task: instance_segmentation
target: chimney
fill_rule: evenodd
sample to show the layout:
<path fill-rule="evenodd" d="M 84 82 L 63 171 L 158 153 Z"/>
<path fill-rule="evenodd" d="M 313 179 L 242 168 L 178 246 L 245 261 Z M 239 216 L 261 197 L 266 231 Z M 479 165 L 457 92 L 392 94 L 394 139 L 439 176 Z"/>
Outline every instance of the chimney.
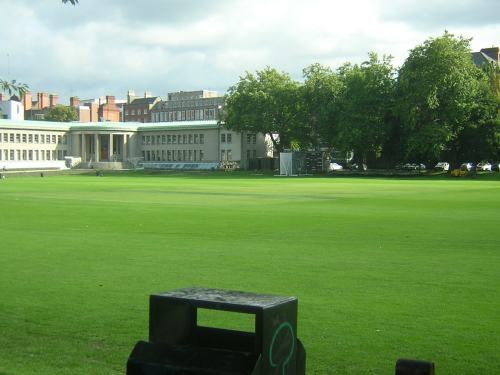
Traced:
<path fill-rule="evenodd" d="M 107 104 L 114 104 L 115 102 L 115 96 L 106 96 L 106 100 Z"/>
<path fill-rule="evenodd" d="M 80 105 L 80 101 L 78 97 L 70 97 L 70 106 L 75 107 L 79 107 Z"/>
<path fill-rule="evenodd" d="M 27 90 L 23 97 L 22 102 L 25 110 L 30 110 L 32 107 L 32 92 Z"/>
<path fill-rule="evenodd" d="M 49 106 L 48 95 L 49 94 L 45 93 L 41 92 L 43 93 L 38 93 L 38 109 L 44 109 L 48 107 Z"/>
<path fill-rule="evenodd" d="M 148 98 L 152 97 L 152 95 L 150 91 L 145 91 L 144 94 L 144 98 Z"/>
<path fill-rule="evenodd" d="M 51 108 L 56 106 L 58 103 L 59 96 L 56 94 L 50 94 L 49 99 L 49 105 Z"/>
<path fill-rule="evenodd" d="M 127 93 L 127 103 L 130 104 L 135 98 L 135 94 L 134 90 L 130 89 L 129 89 Z"/>

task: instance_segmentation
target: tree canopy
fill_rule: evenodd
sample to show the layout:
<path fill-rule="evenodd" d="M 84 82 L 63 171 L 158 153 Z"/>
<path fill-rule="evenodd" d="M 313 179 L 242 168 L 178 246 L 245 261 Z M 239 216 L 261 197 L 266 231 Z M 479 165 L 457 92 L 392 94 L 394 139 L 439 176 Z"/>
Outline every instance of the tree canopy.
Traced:
<path fill-rule="evenodd" d="M 239 131 L 259 132 L 269 135 L 277 151 L 291 147 L 294 141 L 300 140 L 303 136 L 303 129 L 297 119 L 297 107 L 299 103 L 299 84 L 286 73 L 268 67 L 253 74 L 248 72 L 233 86 L 229 88 L 226 98 L 226 106 L 223 115 L 223 120 L 227 128 Z"/>
<path fill-rule="evenodd" d="M 45 121 L 63 122 L 67 122 L 76 121 L 78 116 L 75 108 L 71 106 L 57 105 L 49 110 L 49 111 L 45 116 Z"/>
<path fill-rule="evenodd" d="M 443 36 L 426 40 L 423 44 L 414 48 L 400 70 L 398 85 L 399 113 L 406 139 L 407 155 L 421 160 L 437 158 L 446 152 L 453 162 L 457 162 L 460 136 L 465 129 L 473 124 L 473 114 L 478 112 L 478 107 L 483 101 L 486 92 L 480 88 L 486 81 L 486 75 L 473 64 L 469 45 L 470 40 L 445 32 Z"/>

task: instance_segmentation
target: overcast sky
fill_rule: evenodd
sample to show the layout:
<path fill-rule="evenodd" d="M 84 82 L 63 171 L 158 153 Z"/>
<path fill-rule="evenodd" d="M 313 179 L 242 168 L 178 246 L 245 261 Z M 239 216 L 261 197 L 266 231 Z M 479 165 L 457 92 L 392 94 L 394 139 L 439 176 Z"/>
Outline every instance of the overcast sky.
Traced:
<path fill-rule="evenodd" d="M 365 60 L 369 51 L 393 55 L 395 65 L 400 66 L 408 55 L 408 51 L 428 38 L 441 35 L 445 29 L 457 35 L 473 38 L 471 45 L 473 50 L 500 45 L 500 0 L 349 0 L 345 1 L 323 0 L 81 0 L 79 6 L 63 5 L 60 0 L 0 0 L 1 19 L 0 46 L 0 79 L 15 79 L 28 84 L 32 92 L 45 91 L 59 94 L 66 104 L 70 95 L 88 98 L 110 94 L 123 99 L 129 88 L 141 93 L 147 90 L 164 98 L 168 91 L 210 89 L 224 93 L 246 70 L 253 71 L 268 65 L 290 73 L 296 79 L 301 79 L 303 68 L 317 61 L 335 68 L 346 61 L 359 63 Z"/>

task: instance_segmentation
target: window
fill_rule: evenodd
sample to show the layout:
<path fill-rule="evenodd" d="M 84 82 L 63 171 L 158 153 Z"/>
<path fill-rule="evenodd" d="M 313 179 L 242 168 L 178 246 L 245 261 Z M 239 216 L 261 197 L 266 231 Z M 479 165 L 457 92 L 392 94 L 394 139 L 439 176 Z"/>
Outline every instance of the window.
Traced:
<path fill-rule="evenodd" d="M 181 150 L 177 150 L 177 160 L 180 160 L 178 161 L 182 160 L 182 152 Z"/>
<path fill-rule="evenodd" d="M 200 135 L 200 144 L 204 144 L 204 134 L 200 134 L 199 137 Z"/>
<path fill-rule="evenodd" d="M 58 160 L 63 160 L 63 155 L 62 150 L 58 150 L 57 156 L 58 158 Z"/>
<path fill-rule="evenodd" d="M 155 136 L 153 136 L 155 135 L 151 136 L 150 140 L 151 138 L 151 144 L 154 145 L 155 143 Z"/>
<path fill-rule="evenodd" d="M 164 161 L 165 161 L 165 150 L 161 150 L 161 160 Z"/>
<path fill-rule="evenodd" d="M 199 135 L 198 134 L 194 134 L 194 143 L 197 144 L 198 144 L 198 139 Z"/>
<path fill-rule="evenodd" d="M 225 150 L 221 150 L 221 161 L 227 160 L 226 159 L 226 155 Z"/>
<path fill-rule="evenodd" d="M 38 162 L 39 158 L 39 150 L 35 150 L 35 160 L 37 160 Z"/>
<path fill-rule="evenodd" d="M 162 135 L 161 137 L 162 141 L 162 144 L 166 144 L 166 135 Z"/>
<path fill-rule="evenodd" d="M 133 108 L 131 111 L 131 115 L 135 115 L 135 111 Z"/>
<path fill-rule="evenodd" d="M 45 143 L 50 144 L 50 135 L 47 134 L 45 138 Z"/>
<path fill-rule="evenodd" d="M 49 150 L 47 150 L 46 153 L 46 160 L 49 160 L 47 161 L 51 160 L 51 154 Z"/>
<path fill-rule="evenodd" d="M 199 157 L 200 161 L 203 161 L 204 159 L 204 154 L 203 150 L 199 150 Z"/>
<path fill-rule="evenodd" d="M 145 157 L 146 155 L 145 151 L 142 151 L 142 157 L 145 161 L 146 159 Z"/>
<path fill-rule="evenodd" d="M 256 134 L 253 134 L 252 137 L 252 143 L 255 144 L 256 144 Z"/>
<path fill-rule="evenodd" d="M 225 133 L 222 133 L 221 136 L 221 142 L 224 143 L 226 142 L 226 137 Z"/>
<path fill-rule="evenodd" d="M 56 144 L 56 135 L 52 135 L 52 143 L 55 144 Z"/>
<path fill-rule="evenodd" d="M 228 149 L 230 150 L 227 150 L 227 160 L 232 160 L 232 150 Z"/>
<path fill-rule="evenodd" d="M 183 150 L 182 155 L 183 153 L 183 160 L 186 161 L 187 159 L 187 154 L 186 150 Z"/>
<path fill-rule="evenodd" d="M 147 114 L 147 109 L 143 109 L 143 114 Z"/>
<path fill-rule="evenodd" d="M 31 150 L 29 150 L 28 154 L 28 158 L 29 160 L 33 160 L 33 151 Z"/>
<path fill-rule="evenodd" d="M 251 143 L 251 140 L 252 136 L 249 132 L 246 136 L 246 143 L 249 144 Z"/>
<path fill-rule="evenodd" d="M 16 134 L 16 143 L 20 143 L 21 141 L 21 134 L 17 133 L 19 134 Z"/>
<path fill-rule="evenodd" d="M 25 143 L 27 142 L 27 135 L 26 134 L 22 134 L 22 142 Z"/>
<path fill-rule="evenodd" d="M 185 121 L 186 119 L 186 111 L 182 111 L 181 113 L 181 117 L 182 121 Z"/>
<path fill-rule="evenodd" d="M 193 135 L 191 134 L 189 134 L 189 144 L 192 144 L 193 142 Z"/>
<path fill-rule="evenodd" d="M 15 154 L 14 150 L 10 150 L 10 160 L 14 160 L 15 156 Z"/>
<path fill-rule="evenodd" d="M 14 143 L 14 135 L 12 132 L 10 135 L 10 142 L 13 143 Z"/>
<path fill-rule="evenodd" d="M 142 145 L 145 145 L 146 143 L 146 136 L 142 136 Z"/>
<path fill-rule="evenodd" d="M 29 144 L 33 143 L 33 134 L 29 134 L 28 137 L 28 143 L 31 143 Z"/>
<path fill-rule="evenodd" d="M 176 135 L 172 135 L 172 143 L 175 144 L 176 144 L 177 140 L 177 139 Z"/>
<path fill-rule="evenodd" d="M 194 161 L 197 161 L 197 150 L 192 151 L 194 152 Z"/>
<path fill-rule="evenodd" d="M 3 140 L 4 142 L 8 142 L 8 133 L 4 133 L 3 136 Z"/>
<path fill-rule="evenodd" d="M 22 160 L 27 160 L 27 152 L 26 150 L 22 150 Z"/>
<path fill-rule="evenodd" d="M 167 150 L 167 161 L 171 161 L 172 154 L 171 150 Z"/>
<path fill-rule="evenodd" d="M 226 139 L 227 143 L 231 143 L 232 141 L 232 135 L 233 134 L 229 133 L 226 135 Z"/>
<path fill-rule="evenodd" d="M 157 135 L 157 143 L 158 145 L 161 144 L 161 136 L 159 135 Z"/>
<path fill-rule="evenodd" d="M 57 137 L 57 142 L 58 144 L 62 144 L 62 137 L 63 136 L 59 135 Z"/>
<path fill-rule="evenodd" d="M 193 154 L 192 150 L 189 150 L 188 153 L 189 161 L 193 161 Z"/>
<path fill-rule="evenodd" d="M 45 143 L 45 137 L 42 133 L 40 136 L 40 143 L 43 143 L 41 144 Z"/>
<path fill-rule="evenodd" d="M 185 133 L 183 136 L 183 144 L 187 144 L 187 136 Z"/>
<path fill-rule="evenodd" d="M 39 136 L 40 135 L 36 134 L 34 136 L 34 142 L 38 144 L 39 142 Z"/>
<path fill-rule="evenodd" d="M 52 160 L 57 160 L 57 152 L 58 151 L 54 150 L 52 152 Z"/>

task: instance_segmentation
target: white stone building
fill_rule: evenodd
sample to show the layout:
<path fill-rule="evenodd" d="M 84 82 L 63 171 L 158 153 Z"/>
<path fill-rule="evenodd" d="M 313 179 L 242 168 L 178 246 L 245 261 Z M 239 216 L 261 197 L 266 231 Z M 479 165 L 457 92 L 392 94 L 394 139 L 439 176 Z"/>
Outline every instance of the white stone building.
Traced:
<path fill-rule="evenodd" d="M 24 121 L 0 120 L 0 167 L 5 169 L 28 168 L 40 169 L 53 166 L 54 162 L 64 163 L 66 157 L 81 158 L 83 167 L 106 168 L 126 168 L 141 162 L 145 167 L 164 168 L 206 169 L 208 165 L 231 164 L 246 169 L 250 159 L 269 157 L 272 147 L 263 134 L 241 133 L 226 129 L 215 120 L 203 121 L 191 121 L 156 123 L 115 123 L 111 122 L 89 123 L 63 123 L 40 121 Z"/>

